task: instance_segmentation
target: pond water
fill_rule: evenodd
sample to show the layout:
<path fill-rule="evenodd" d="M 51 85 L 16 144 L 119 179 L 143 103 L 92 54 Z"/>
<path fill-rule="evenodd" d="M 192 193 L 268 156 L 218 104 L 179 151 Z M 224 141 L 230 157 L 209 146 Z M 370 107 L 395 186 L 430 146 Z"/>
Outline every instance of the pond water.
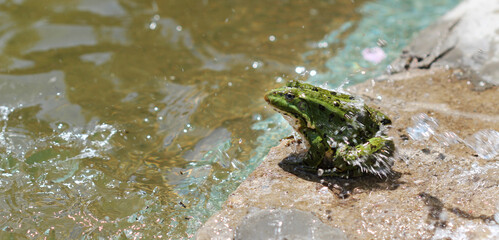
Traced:
<path fill-rule="evenodd" d="M 268 150 L 291 131 L 281 118 L 266 107 L 262 97 L 264 92 L 291 79 L 305 80 L 334 87 L 346 82 L 354 83 L 366 80 L 382 72 L 414 33 L 457 4 L 458 0 L 418 1 L 388 0 L 367 1 L 353 0 L 242 1 L 126 0 L 0 0 L 0 238 L 31 239 L 50 238 L 65 239 L 116 238 L 189 238 L 204 221 L 219 208 L 224 199 L 262 160 Z M 363 50 L 380 45 L 386 57 L 378 63 L 362 55 Z"/>

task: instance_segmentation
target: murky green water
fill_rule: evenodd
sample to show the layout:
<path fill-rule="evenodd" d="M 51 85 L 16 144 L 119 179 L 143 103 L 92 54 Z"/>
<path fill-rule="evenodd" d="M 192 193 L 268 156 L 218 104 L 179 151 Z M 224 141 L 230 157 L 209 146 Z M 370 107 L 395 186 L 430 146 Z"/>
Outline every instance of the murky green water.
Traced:
<path fill-rule="evenodd" d="M 282 125 L 264 121 L 274 114 L 264 106 L 263 93 L 289 79 L 305 79 L 317 72 L 317 78 L 325 80 L 338 61 L 349 65 L 339 67 L 348 73 L 370 68 L 361 64 L 353 69 L 349 58 L 335 60 L 335 56 L 347 55 L 349 36 L 363 26 L 360 21 L 373 12 L 359 11 L 373 1 L 336 0 L 258 1 L 215 1 L 63 0 L 0 0 L 0 239 L 10 237 L 36 239 L 55 236 L 59 239 L 104 238 L 114 237 L 173 238 L 189 237 L 261 159 L 270 146 L 261 142 L 263 134 Z M 442 10 L 458 1 L 448 0 L 439 5 Z M 278 136 L 263 137 L 271 143 L 276 143 Z M 298 65 L 309 70 L 299 75 Z M 395 41 L 395 50 L 406 41 Z M 419 4 L 397 3 L 411 8 Z M 370 47 L 377 44 L 369 38 Z M 379 38 L 388 38 L 380 32 Z M 256 127 L 263 122 L 264 129 Z"/>

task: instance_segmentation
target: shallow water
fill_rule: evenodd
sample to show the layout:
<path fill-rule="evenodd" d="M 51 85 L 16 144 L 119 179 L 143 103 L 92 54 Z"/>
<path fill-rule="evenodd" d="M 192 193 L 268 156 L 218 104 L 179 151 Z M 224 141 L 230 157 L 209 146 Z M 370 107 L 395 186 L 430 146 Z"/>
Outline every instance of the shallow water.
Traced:
<path fill-rule="evenodd" d="M 304 79 L 337 85 L 349 78 L 354 82 L 364 80 L 381 71 L 414 31 L 425 25 L 458 1 L 422 1 L 418 3 L 407 3 L 403 1 L 354 1 L 348 0 L 326 1 L 277 1 L 271 4 L 266 1 L 186 1 L 90 0 L 70 1 L 0 0 L 0 238 L 10 237 L 37 239 L 55 235 L 58 239 L 107 237 L 180 238 L 190 236 L 238 184 L 261 160 L 266 151 L 288 132 L 284 130 L 272 135 L 265 134 L 287 126 L 267 108 L 261 96 L 264 92 L 290 79 Z M 363 48 L 374 47 L 378 39 L 387 40 L 387 59 L 379 65 L 362 61 L 360 53 Z M 400 25 L 406 32 L 390 28 L 377 30 L 368 24 Z M 410 19 L 378 19 L 401 12 Z M 428 18 L 412 26 L 398 23 L 422 17 Z"/>

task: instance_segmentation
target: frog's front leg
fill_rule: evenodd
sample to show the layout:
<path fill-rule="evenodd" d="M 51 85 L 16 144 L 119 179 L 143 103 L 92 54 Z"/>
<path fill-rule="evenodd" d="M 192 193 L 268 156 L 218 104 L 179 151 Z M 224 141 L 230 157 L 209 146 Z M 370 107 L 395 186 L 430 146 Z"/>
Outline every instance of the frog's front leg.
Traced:
<path fill-rule="evenodd" d="M 351 167 L 354 166 L 358 166 L 362 170 L 371 169 L 370 172 L 374 172 L 372 170 L 385 172 L 389 170 L 392 164 L 392 157 L 394 148 L 394 144 L 392 140 L 386 137 L 381 136 L 369 139 L 369 141 L 363 144 L 355 146 L 342 146 L 336 151 L 334 159 L 337 161 L 342 161 L 346 163 Z"/>
<path fill-rule="evenodd" d="M 302 132 L 309 144 L 309 148 L 306 157 L 303 162 L 308 171 L 315 172 L 323 160 L 326 152 L 328 150 L 327 146 L 324 142 L 324 140 L 315 130 L 311 129 L 306 129 L 302 131 Z"/>

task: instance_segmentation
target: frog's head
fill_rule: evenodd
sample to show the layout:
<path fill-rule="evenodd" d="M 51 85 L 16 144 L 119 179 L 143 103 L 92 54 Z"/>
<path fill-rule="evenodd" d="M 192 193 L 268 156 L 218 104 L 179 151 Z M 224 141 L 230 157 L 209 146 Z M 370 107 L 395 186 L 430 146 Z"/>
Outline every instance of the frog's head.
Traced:
<path fill-rule="evenodd" d="M 295 130 L 299 131 L 302 126 L 306 126 L 309 128 L 315 128 L 314 124 L 310 120 L 311 114 L 309 111 L 307 100 L 311 96 L 308 96 L 308 89 L 302 83 L 296 82 L 289 82 L 286 87 L 277 88 L 266 93 L 264 97 L 267 102 L 278 112 L 282 114 L 285 119 L 292 125 Z"/>

